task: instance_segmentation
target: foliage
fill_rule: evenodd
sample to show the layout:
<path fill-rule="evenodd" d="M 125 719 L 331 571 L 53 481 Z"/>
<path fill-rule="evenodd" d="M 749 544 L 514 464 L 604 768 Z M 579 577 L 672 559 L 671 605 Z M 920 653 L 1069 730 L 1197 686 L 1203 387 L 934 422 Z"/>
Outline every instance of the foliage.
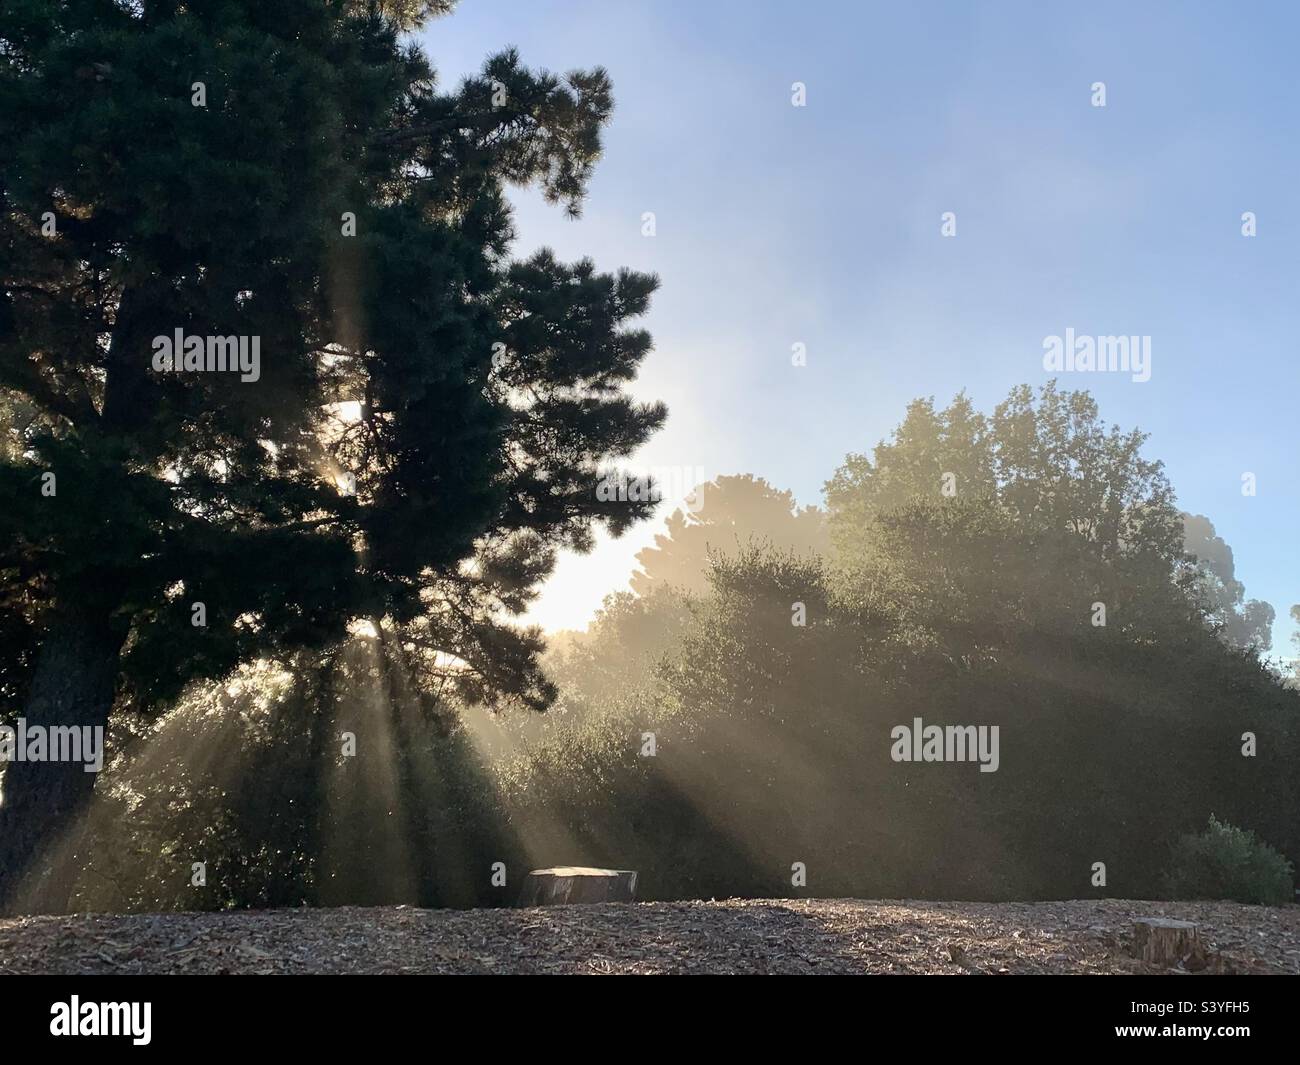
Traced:
<path fill-rule="evenodd" d="M 632 404 L 620 391 L 650 347 L 648 335 L 623 324 L 646 311 L 654 277 L 559 263 L 549 252 L 512 264 L 505 183 L 531 183 L 576 212 L 611 109 L 610 83 L 602 71 L 535 75 L 504 51 L 453 94 L 438 93 L 428 61 L 397 34 L 440 5 L 381 5 L 296 2 L 288 7 L 226 1 L 175 6 L 22 4 L 6 18 L 0 76 L 0 213 L 6 265 L 0 297 L 0 384 L 37 411 L 24 430 L 24 457 L 0 466 L 7 571 L 47 596 L 97 603 L 125 633 L 124 666 L 137 696 L 164 703 L 193 677 L 220 675 L 240 661 L 338 637 L 351 616 L 386 615 L 411 626 L 422 647 L 454 653 L 470 666 L 466 690 L 479 698 L 506 692 L 543 706 L 551 693 L 531 662 L 538 642 L 494 625 L 493 614 L 521 607 L 562 544 L 586 545 L 595 521 L 621 530 L 641 509 L 594 498 L 602 458 L 627 454 L 663 420 L 661 406 Z M 261 336 L 262 378 L 150 372 L 150 339 L 179 327 L 194 333 Z M 38 471 L 57 473 L 57 503 L 35 491 Z M 356 475 L 356 495 L 339 493 L 333 475 L 343 469 Z M 189 625 L 190 602 L 208 605 L 207 631 Z M 508 106 L 492 107 L 493 82 L 506 86 Z M 207 106 L 191 105 L 193 82 L 204 81 Z M 40 233 L 42 212 L 52 212 L 58 235 Z M 354 421 L 339 420 L 344 400 L 360 411 Z"/>
<path fill-rule="evenodd" d="M 647 311 L 657 278 L 626 269 L 601 274 L 589 260 L 563 264 L 548 249 L 514 262 L 508 186 L 529 185 L 571 214 L 578 213 L 613 105 L 610 79 L 600 67 L 561 75 L 529 70 L 507 49 L 452 91 L 441 90 L 427 56 L 405 36 L 450 7 L 446 0 L 205 0 L 130 4 L 14 0 L 0 16 L 0 406 L 15 414 L 0 450 L 0 613 L 2 718 L 103 727 L 115 697 L 120 710 L 164 713 L 192 683 L 223 678 L 242 664 L 337 647 L 360 618 L 400 634 L 394 654 L 425 695 L 544 709 L 556 693 L 538 665 L 542 636 L 509 621 L 525 608 L 562 548 L 587 549 L 598 527 L 617 534 L 648 511 L 648 504 L 598 499 L 598 480 L 664 422 L 663 405 L 635 402 L 625 391 L 652 343 L 632 322 Z M 84 773 L 11 765 L 0 820 L 0 879 L 15 877 L 41 841 L 68 823 L 90 787 Z M 158 338 L 243 337 L 261 346 L 256 373 L 158 369 Z"/>
<path fill-rule="evenodd" d="M 1293 901 L 1294 887 L 1293 865 L 1274 849 L 1256 838 L 1254 833 L 1220 821 L 1211 814 L 1207 828 L 1200 833 L 1184 835 L 1176 843 L 1165 879 L 1166 897 L 1178 899 L 1229 899 L 1246 903 L 1284 905 Z"/>
<path fill-rule="evenodd" d="M 780 550 L 789 550 L 800 554 L 823 553 L 828 546 L 825 513 L 814 506 L 799 508 L 791 492 L 774 489 L 767 481 L 750 475 L 722 476 L 695 488 L 695 503 L 690 509 L 677 509 L 667 519 L 664 532 L 655 535 L 655 546 L 645 548 L 635 556 L 641 568 L 632 575 L 631 588 L 642 597 L 668 585 L 694 595 L 708 591 L 708 571 L 711 559 L 738 551 L 752 543 L 767 543 Z"/>
<path fill-rule="evenodd" d="M 1183 554 L 1183 521 L 1158 464 L 1140 455 L 1141 435 L 1106 428 L 1089 398 L 1048 388 L 1036 399 L 1020 388 L 986 421 L 961 398 L 941 416 L 921 402 L 872 462 L 852 456 L 827 488 L 836 551 L 825 561 L 754 546 L 710 564 L 711 594 L 695 599 L 679 644 L 660 655 L 655 684 L 628 685 L 616 715 L 566 732 L 563 743 L 582 751 L 589 734 L 626 773 L 566 774 L 551 745 L 524 754 L 549 785 L 514 792 L 540 820 L 546 809 L 577 807 L 590 853 L 613 859 L 646 845 L 623 830 L 622 788 L 638 780 L 637 803 L 648 801 L 656 777 L 689 797 L 696 811 L 687 839 L 710 840 L 725 859 L 683 878 L 666 847 L 642 871 L 647 889 L 673 895 L 716 881 L 741 894 L 789 894 L 791 862 L 806 862 L 812 894 L 999 898 L 1157 895 L 1161 889 L 1161 847 L 1218 809 L 1295 855 L 1300 852 L 1300 795 L 1292 768 L 1300 752 L 1300 703 L 1258 658 L 1257 648 L 1222 639 L 1222 608 L 1201 595 L 1203 572 Z M 917 718 L 929 724 L 997 725 L 1001 738 L 1000 768 L 981 774 L 975 764 L 900 764 L 890 760 L 890 730 Z M 634 759 L 639 734 L 655 726 L 680 740 L 653 759 Z M 954 469 L 982 489 L 941 495 L 942 473 Z M 611 675 L 628 645 L 592 643 Z M 565 690 L 599 667 L 594 661 L 561 682 Z M 1106 885 L 1092 883 L 1095 862 L 1107 866 Z M 1255 736 L 1255 754 L 1243 757 L 1244 734 Z M 796 603 L 804 606 L 806 625 L 793 624 Z M 667 836 L 682 849 L 681 823 Z"/>

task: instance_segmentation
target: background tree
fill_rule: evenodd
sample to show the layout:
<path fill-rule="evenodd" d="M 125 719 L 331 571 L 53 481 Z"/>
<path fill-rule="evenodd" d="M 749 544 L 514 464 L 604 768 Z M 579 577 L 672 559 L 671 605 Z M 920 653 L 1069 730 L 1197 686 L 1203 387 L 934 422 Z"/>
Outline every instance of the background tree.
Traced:
<path fill-rule="evenodd" d="M 621 390 L 650 348 L 649 335 L 625 324 L 645 312 L 656 279 L 629 271 L 600 275 L 589 261 L 566 266 L 547 252 L 513 263 L 506 184 L 532 184 L 576 214 L 612 103 L 605 72 L 531 73 L 506 51 L 453 92 L 439 92 L 429 60 L 402 37 L 450 4 L 306 0 L 268 6 L 255 0 L 76 4 L 23 0 L 0 15 L 0 388 L 29 414 L 0 466 L 0 609 L 35 626 L 35 652 L 5 713 L 43 724 L 105 725 L 116 696 L 140 708 L 164 705 L 195 679 L 223 675 L 239 662 L 339 641 L 351 620 L 364 617 L 391 635 L 386 648 L 417 681 L 470 698 L 546 705 L 554 693 L 535 663 L 541 637 L 498 620 L 523 607 L 560 546 L 586 548 L 598 523 L 616 533 L 645 512 L 640 504 L 600 502 L 593 491 L 601 465 L 636 448 L 664 419 L 662 406 L 634 404 Z M 0 894 L 71 818 L 94 780 L 77 765 L 16 763 L 6 770 L 0 818 Z M 256 383 L 230 373 L 158 373 L 152 369 L 153 337 L 185 334 L 259 336 L 263 363 Z M 206 628 L 191 625 L 196 602 L 206 606 Z"/>
<path fill-rule="evenodd" d="M 829 547 L 824 511 L 814 506 L 799 508 L 791 492 L 778 490 L 761 478 L 745 474 L 721 477 L 696 487 L 697 506 L 673 510 L 654 544 L 636 555 L 640 568 L 631 575 L 632 592 L 611 592 L 586 631 L 552 634 L 545 659 L 546 672 L 561 692 L 560 706 L 569 718 L 580 719 L 597 709 L 623 699 L 647 683 L 660 666 L 660 658 L 678 643 L 692 616 L 692 601 L 712 591 L 711 570 L 723 560 L 764 546 L 801 557 L 819 555 Z M 520 721 L 516 733 L 528 736 L 559 721 L 556 715 L 547 723 Z"/>
<path fill-rule="evenodd" d="M 920 400 L 871 459 L 851 455 L 827 486 L 833 549 L 827 558 L 800 557 L 757 545 L 712 559 L 709 593 L 694 598 L 677 644 L 663 650 L 653 675 L 623 699 L 610 699 L 579 728 L 548 735 L 512 763 L 502 782 L 513 824 L 543 833 L 556 818 L 581 860 L 602 863 L 637 853 L 648 895 L 786 894 L 792 854 L 817 871 L 815 893 L 829 896 L 970 898 L 1151 897 L 1163 892 L 1178 840 L 1215 814 L 1295 860 L 1300 854 L 1300 793 L 1293 767 L 1300 754 L 1300 704 L 1252 646 L 1234 645 L 1204 591 L 1205 573 L 1184 552 L 1184 522 L 1160 463 L 1145 455 L 1143 434 L 1106 425 L 1090 395 L 1019 387 L 987 415 L 960 398 L 946 411 Z M 998 726 L 1000 768 L 892 762 L 891 729 L 919 717 L 928 725 Z M 660 756 L 640 759 L 636 747 L 645 730 L 656 733 Z M 943 494 L 943 473 L 958 471 L 955 495 Z M 1106 886 L 1091 883 L 1096 861 L 1108 865 Z M 604 661 L 621 661 L 615 644 L 602 650 Z"/>
<path fill-rule="evenodd" d="M 674 648 L 691 619 L 691 598 L 670 584 L 641 597 L 625 590 L 609 594 L 586 631 L 558 633 L 550 639 L 544 661 L 546 672 L 560 691 L 558 708 L 579 717 L 626 696 L 631 691 L 649 682 L 660 665 L 660 659 Z"/>
<path fill-rule="evenodd" d="M 636 594 L 644 596 L 668 584 L 687 593 L 701 594 L 709 589 L 708 572 L 711 556 L 738 552 L 754 542 L 767 542 L 779 550 L 791 550 L 801 554 L 821 552 L 828 546 L 824 513 L 815 506 L 798 507 L 792 492 L 775 489 L 766 480 L 749 474 L 720 477 L 697 487 L 698 504 L 691 509 L 677 509 L 667 518 L 665 532 L 656 534 L 654 546 L 643 549 L 635 556 L 641 568 L 632 574 L 631 587 Z"/>
<path fill-rule="evenodd" d="M 1272 641 L 1271 629 L 1276 614 L 1270 604 L 1257 600 L 1245 600 L 1245 586 L 1235 578 L 1235 567 L 1232 549 L 1217 533 L 1212 522 L 1203 515 L 1184 514 L 1184 549 L 1193 561 L 1199 575 L 1193 583 L 1194 593 L 1202 599 L 1207 618 L 1220 632 L 1226 643 L 1241 648 L 1254 648 L 1262 652 L 1270 649 Z"/>
<path fill-rule="evenodd" d="M 825 486 L 835 549 L 847 560 L 863 557 L 869 545 L 864 539 L 877 516 L 916 501 L 992 502 L 1027 533 L 1071 533 L 1090 545 L 1098 557 L 1112 558 L 1149 551 L 1171 563 L 1181 557 L 1181 523 L 1160 463 L 1143 459 L 1140 450 L 1146 438 L 1139 431 L 1124 433 L 1101 422 L 1095 402 L 1087 392 L 1061 392 L 1052 381 L 1036 395 L 1028 386 L 1017 386 L 989 417 L 977 413 L 963 393 L 943 412 L 935 412 L 932 400 L 915 400 L 891 441 L 877 445 L 873 460 L 852 454 Z"/>

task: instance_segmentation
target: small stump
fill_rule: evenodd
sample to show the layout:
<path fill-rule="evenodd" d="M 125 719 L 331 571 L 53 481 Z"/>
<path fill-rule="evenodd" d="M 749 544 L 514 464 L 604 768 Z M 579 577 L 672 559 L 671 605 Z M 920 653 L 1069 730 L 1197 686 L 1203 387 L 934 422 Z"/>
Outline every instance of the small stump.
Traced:
<path fill-rule="evenodd" d="M 520 907 L 608 902 L 630 902 L 634 900 L 637 877 L 637 871 L 578 867 L 557 867 L 532 871 L 526 876 L 519 903 Z"/>
<path fill-rule="evenodd" d="M 1204 953 L 1199 936 L 1198 926 L 1191 922 L 1160 918 L 1134 919 L 1133 926 L 1134 939 L 1133 944 L 1134 954 L 1145 962 L 1170 967 L 1188 960 L 1191 967 L 1199 962 L 1203 965 Z"/>

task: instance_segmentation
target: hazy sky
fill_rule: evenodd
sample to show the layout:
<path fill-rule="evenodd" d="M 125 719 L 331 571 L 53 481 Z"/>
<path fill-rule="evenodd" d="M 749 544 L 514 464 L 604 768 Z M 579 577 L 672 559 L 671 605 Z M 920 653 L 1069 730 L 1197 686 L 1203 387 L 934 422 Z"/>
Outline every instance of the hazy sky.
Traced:
<path fill-rule="evenodd" d="M 1288 608 L 1300 599 L 1296 357 L 1300 162 L 1294 53 L 1300 10 L 1292 4 L 727 2 L 712 0 L 468 0 L 424 34 L 426 47 L 449 85 L 511 43 L 526 63 L 559 71 L 603 64 L 614 79 L 616 110 L 582 220 L 573 222 L 532 195 L 517 196 L 521 254 L 547 244 L 568 260 L 590 255 L 605 270 L 624 265 L 658 272 L 664 284 L 646 321 L 657 342 L 634 391 L 669 403 L 669 425 L 637 456 L 645 465 L 762 476 L 811 504 L 846 452 L 868 450 L 898 423 L 910 398 L 932 394 L 942 404 L 963 387 L 987 411 L 1017 382 L 1044 383 L 1043 338 L 1065 334 L 1151 336 L 1151 380 L 1110 373 L 1060 374 L 1062 387 L 1091 389 L 1108 421 L 1149 431 L 1148 455 L 1163 458 L 1183 509 L 1208 515 L 1236 553 L 1238 579 L 1278 610 L 1273 653 L 1290 654 Z M 550 628 L 583 626 L 607 591 L 626 586 L 635 553 L 662 524 L 657 518 L 584 558 L 565 558 L 532 616 Z M 1257 214 L 1258 236 L 1241 236 L 1243 211 Z M 956 212 L 957 236 L 941 237 L 941 215 Z M 807 84 L 807 107 L 791 106 L 793 82 Z M 807 366 L 791 366 L 793 343 L 807 344 Z M 1106 107 L 1092 107 L 1092 83 L 1105 82 Z M 645 211 L 655 212 L 657 235 L 641 236 Z M 1244 472 L 1256 474 L 1257 496 L 1242 495 Z"/>

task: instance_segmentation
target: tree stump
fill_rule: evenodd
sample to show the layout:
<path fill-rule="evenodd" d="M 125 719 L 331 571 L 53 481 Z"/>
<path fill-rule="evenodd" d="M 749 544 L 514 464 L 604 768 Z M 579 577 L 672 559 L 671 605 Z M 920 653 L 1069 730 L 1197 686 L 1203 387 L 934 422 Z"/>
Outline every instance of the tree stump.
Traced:
<path fill-rule="evenodd" d="M 1160 918 L 1134 919 L 1133 926 L 1134 939 L 1133 946 L 1135 955 L 1145 962 L 1170 967 L 1187 960 L 1194 964 L 1204 959 L 1204 952 L 1199 936 L 1198 926 L 1191 922 Z"/>
<path fill-rule="evenodd" d="M 608 902 L 632 902 L 634 898 L 638 873 L 630 870 L 617 870 L 583 867 L 556 867 L 531 871 L 526 877 L 519 903 L 520 907 Z"/>

